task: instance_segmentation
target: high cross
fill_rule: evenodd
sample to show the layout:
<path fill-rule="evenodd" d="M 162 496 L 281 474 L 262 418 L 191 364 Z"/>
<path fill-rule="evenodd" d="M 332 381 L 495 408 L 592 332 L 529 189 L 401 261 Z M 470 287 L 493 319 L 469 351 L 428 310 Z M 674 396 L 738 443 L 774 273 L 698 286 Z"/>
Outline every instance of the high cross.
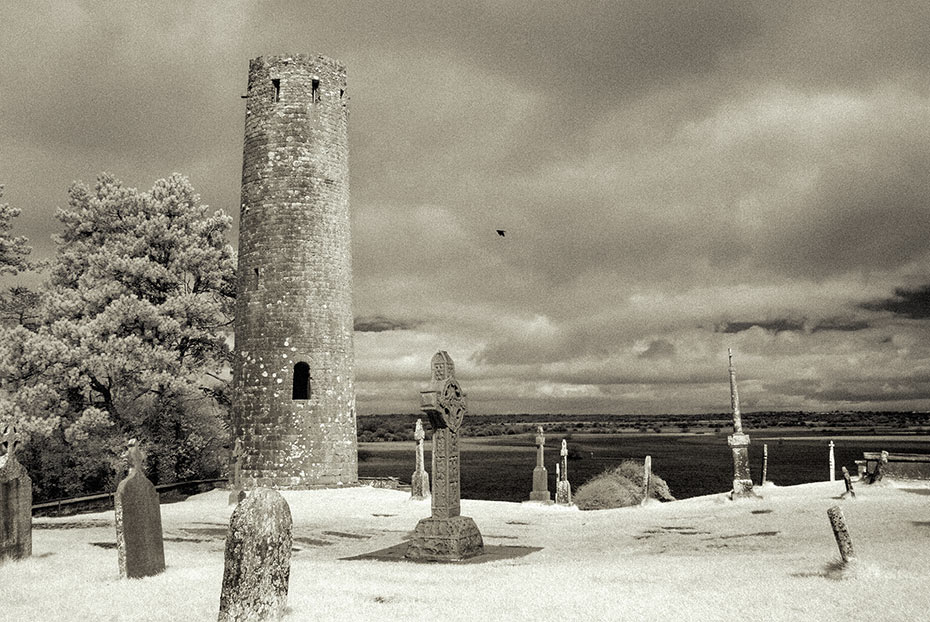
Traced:
<path fill-rule="evenodd" d="M 464 392 L 459 385 L 455 377 L 454 363 L 446 351 L 438 351 L 431 360 L 432 377 L 429 391 L 421 391 L 421 410 L 428 416 L 433 427 L 433 471 L 432 518 L 448 518 L 460 516 L 460 475 L 458 437 L 458 432 L 467 409 Z"/>

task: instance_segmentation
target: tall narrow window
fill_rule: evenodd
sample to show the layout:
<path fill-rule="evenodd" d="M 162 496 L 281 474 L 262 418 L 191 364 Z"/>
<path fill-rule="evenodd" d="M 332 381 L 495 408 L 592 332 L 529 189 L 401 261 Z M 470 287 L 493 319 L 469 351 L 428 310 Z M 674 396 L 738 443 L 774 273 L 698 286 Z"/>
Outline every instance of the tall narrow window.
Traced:
<path fill-rule="evenodd" d="M 319 86 L 319 79 L 313 78 L 311 83 L 312 89 L 312 102 L 316 102 L 320 101 Z"/>
<path fill-rule="evenodd" d="M 274 102 L 280 102 L 280 79 L 272 79 L 272 83 L 274 90 Z"/>
<path fill-rule="evenodd" d="M 260 273 L 259 268 L 255 267 L 257 268 L 253 268 L 254 272 L 254 278 L 253 282 L 254 286 L 254 290 L 258 288 L 259 284 Z"/>
<path fill-rule="evenodd" d="M 294 365 L 293 378 L 293 384 L 292 399 L 297 400 L 299 399 L 304 400 L 310 398 L 311 388 L 311 383 L 309 365 L 305 362 L 299 362 Z"/>

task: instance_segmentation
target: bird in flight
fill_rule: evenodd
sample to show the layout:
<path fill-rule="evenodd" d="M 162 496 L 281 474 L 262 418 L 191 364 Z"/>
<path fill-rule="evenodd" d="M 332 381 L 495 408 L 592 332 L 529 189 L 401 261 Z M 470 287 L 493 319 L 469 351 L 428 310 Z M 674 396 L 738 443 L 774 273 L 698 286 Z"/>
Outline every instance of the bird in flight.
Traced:
<path fill-rule="evenodd" d="M 496 229 L 497 234 L 501 237 L 505 237 L 505 234 L 506 232 L 507 231 L 498 229 L 497 231 Z"/>

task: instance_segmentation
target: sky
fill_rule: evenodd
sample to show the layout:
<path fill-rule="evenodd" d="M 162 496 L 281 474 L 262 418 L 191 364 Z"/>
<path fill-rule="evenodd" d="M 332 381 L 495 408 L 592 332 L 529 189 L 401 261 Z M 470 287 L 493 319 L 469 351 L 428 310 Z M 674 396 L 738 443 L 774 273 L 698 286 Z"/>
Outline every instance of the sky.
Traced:
<path fill-rule="evenodd" d="M 58 0 L 12 3 L 0 23 L 0 177 L 6 202 L 22 209 L 13 232 L 29 237 L 36 259 L 54 255 L 55 209 L 65 206 L 71 181 L 92 182 L 103 170 L 141 190 L 176 171 L 188 176 L 205 204 L 238 217 L 248 59 L 267 54 L 312 53 L 336 58 L 347 64 L 358 413 L 416 412 L 434 351 L 449 351 L 473 413 L 697 413 L 729 410 L 727 349 L 732 347 L 743 410 L 930 410 L 930 2 L 743 1 L 403 2 L 110 2 Z"/>

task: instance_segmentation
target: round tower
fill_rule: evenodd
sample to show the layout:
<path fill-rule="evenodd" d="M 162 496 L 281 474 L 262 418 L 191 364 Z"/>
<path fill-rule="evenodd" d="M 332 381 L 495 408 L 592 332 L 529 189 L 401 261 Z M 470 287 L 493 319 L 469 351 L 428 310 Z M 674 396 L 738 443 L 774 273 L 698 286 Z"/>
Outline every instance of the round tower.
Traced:
<path fill-rule="evenodd" d="M 283 55 L 254 58 L 249 67 L 243 158 L 233 376 L 232 432 L 242 443 L 241 484 L 245 487 L 307 488 L 357 483 L 357 448 L 355 407 L 347 123 L 346 68 L 339 62 L 322 56 Z"/>

